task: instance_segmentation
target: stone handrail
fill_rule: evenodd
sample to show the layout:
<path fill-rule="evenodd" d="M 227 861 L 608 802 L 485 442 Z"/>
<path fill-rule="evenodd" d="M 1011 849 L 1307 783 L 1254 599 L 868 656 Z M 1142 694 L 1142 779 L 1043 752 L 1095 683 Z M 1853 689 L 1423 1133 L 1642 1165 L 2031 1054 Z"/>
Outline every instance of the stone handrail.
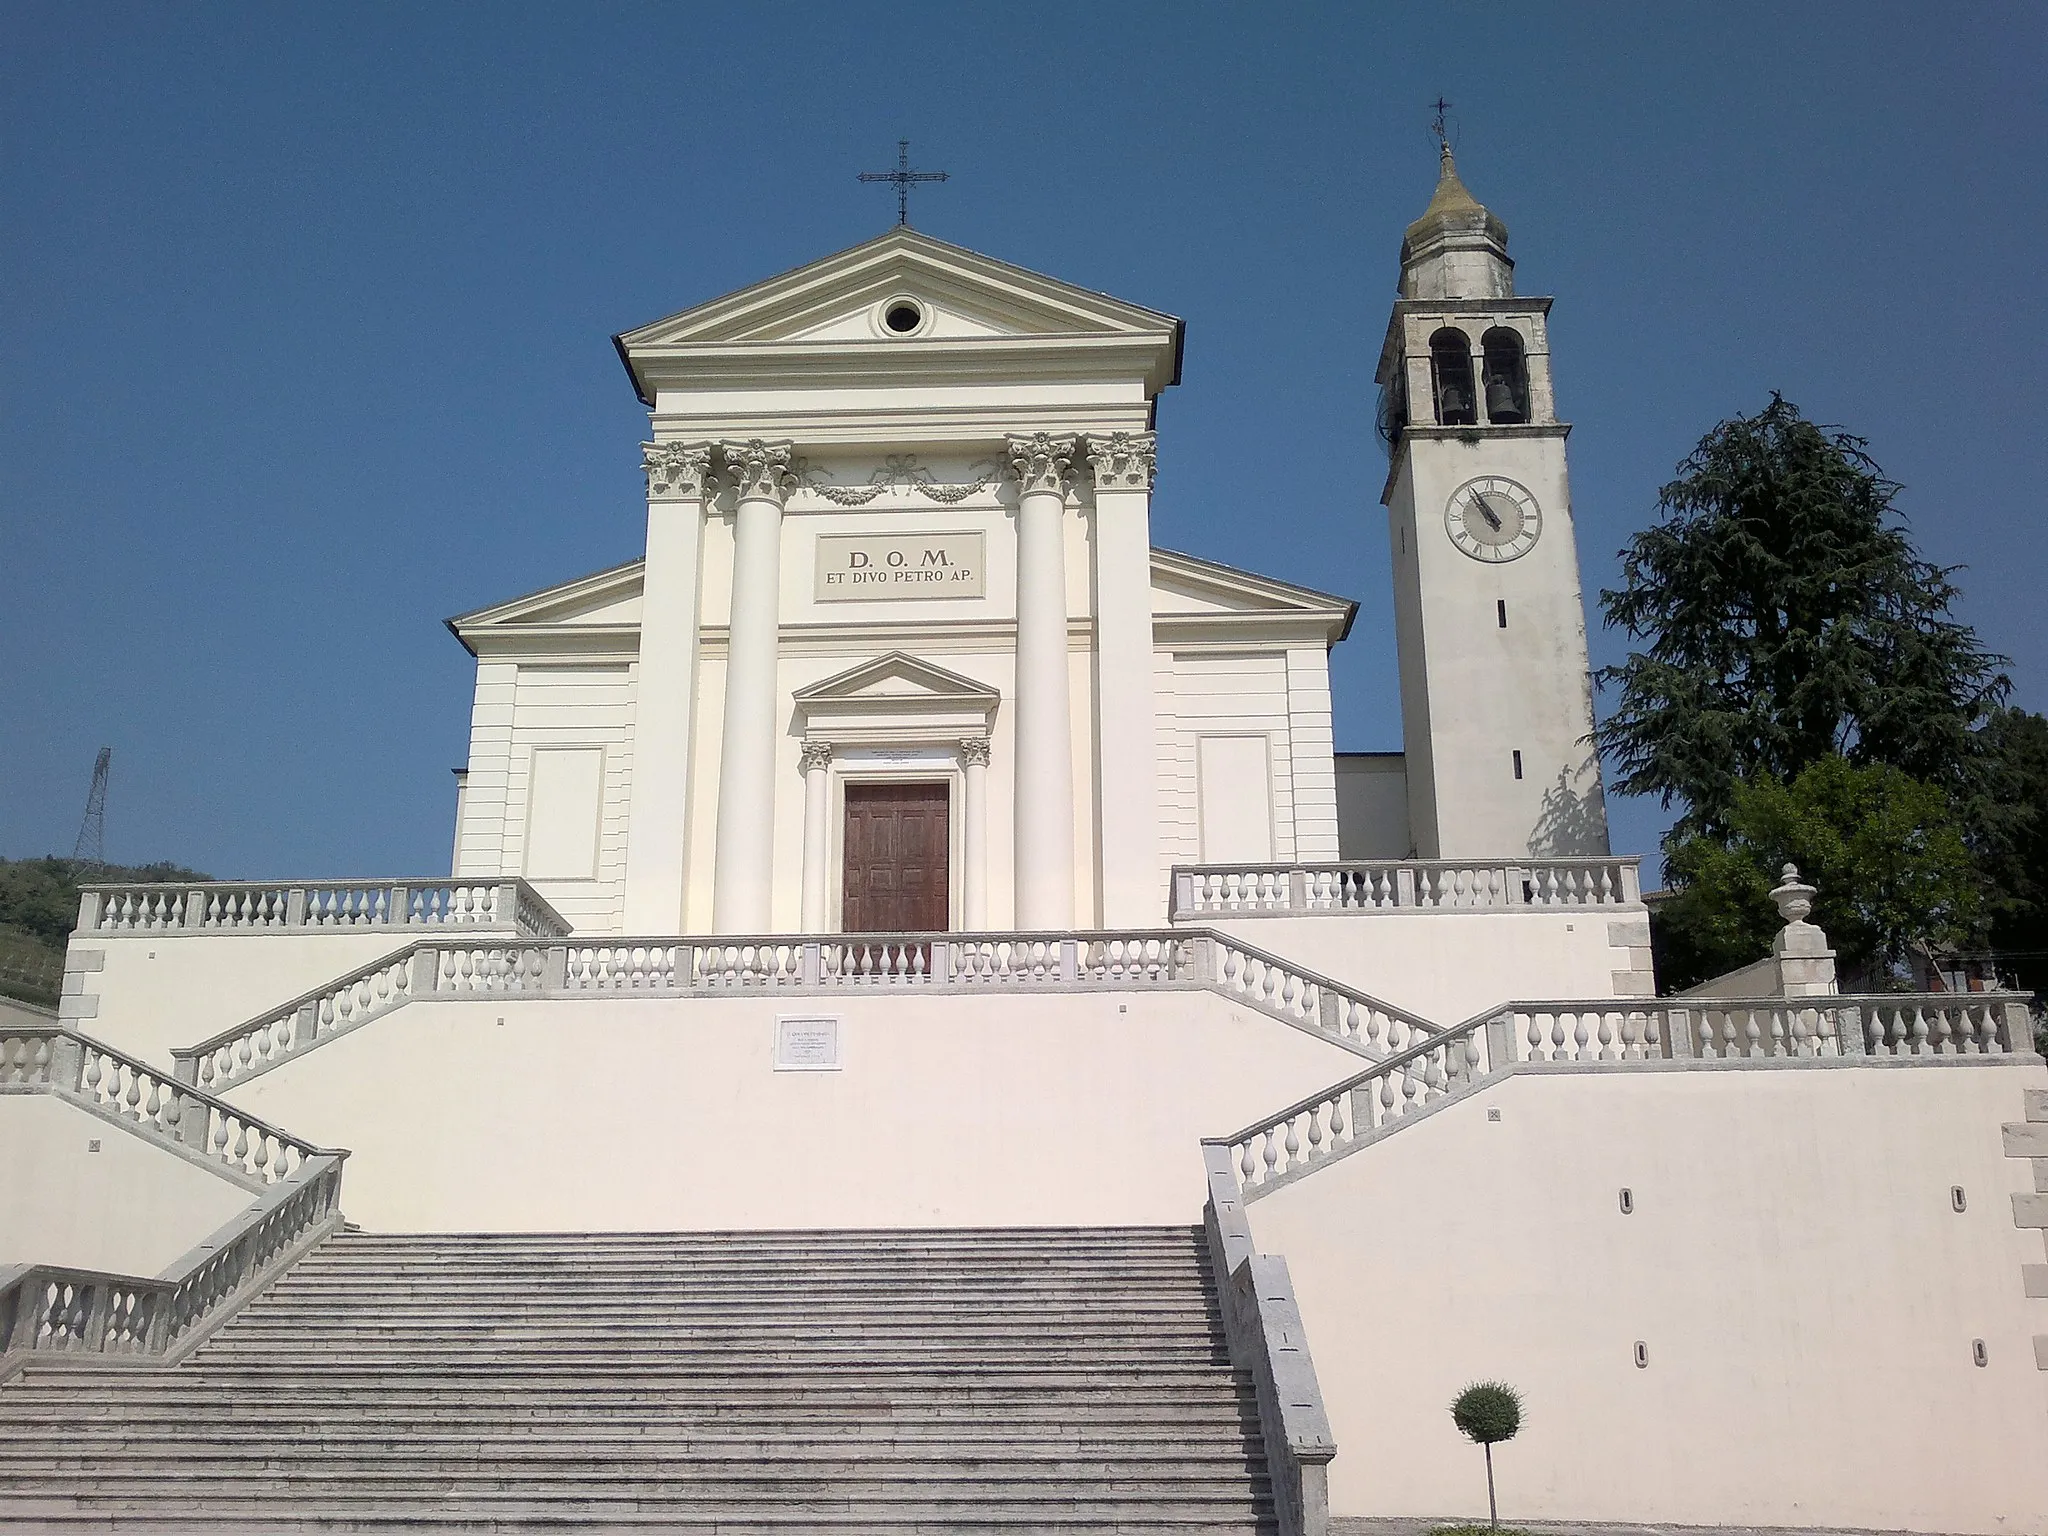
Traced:
<path fill-rule="evenodd" d="M 49 1092 L 208 1163 L 253 1191 L 289 1180 L 323 1151 L 191 1085 L 169 1078 L 144 1063 L 53 1022 L 47 1025 L 0 1026 L 0 1093 Z"/>
<path fill-rule="evenodd" d="M 143 1063 L 55 1023 L 0 1029 L 0 1094 L 51 1093 L 208 1165 L 255 1194 L 253 1203 L 154 1279 L 32 1263 L 0 1273 L 0 1382 L 32 1359 L 175 1359 L 190 1351 L 213 1326 L 339 1223 L 338 1192 L 345 1152 L 316 1148 L 194 1087 L 165 1079 Z"/>
<path fill-rule="evenodd" d="M 564 937 L 572 928 L 525 880 L 422 880 L 316 881 L 95 884 L 82 886 L 76 934 L 146 933 L 157 937 L 193 933 L 401 931 L 427 927 L 499 928 L 531 936 Z"/>
<path fill-rule="evenodd" d="M 1396 911 L 1547 910 L 1640 905 L 1639 858 L 1630 856 L 1482 861 L 1407 860 L 1301 864 L 1175 866 L 1172 873 L 1171 919 L 1177 922 L 1219 917 L 1324 915 Z"/>
<path fill-rule="evenodd" d="M 1337 1451 L 1284 1258 L 1258 1255 L 1244 1212 L 1239 1185 L 1226 1147 L 1204 1144 L 1209 1193 L 1204 1215 L 1204 1227 L 1231 1360 L 1252 1378 L 1280 1536 L 1325 1536 L 1329 1528 L 1327 1468 Z"/>
<path fill-rule="evenodd" d="M 0 1384 L 29 1364 L 169 1364 L 185 1357 L 217 1326 L 341 1223 L 338 1202 L 344 1152 L 319 1152 L 267 1188 L 253 1204 L 153 1279 L 56 1266 L 30 1265 L 0 1275 Z"/>
<path fill-rule="evenodd" d="M 421 940 L 173 1055 L 177 1080 L 217 1088 L 246 1079 L 410 1002 L 510 995 L 557 998 L 819 995 L 877 991 L 947 994 L 1052 991 L 1208 990 L 1375 1059 L 1436 1031 L 1430 1021 L 1234 939 L 1202 928 L 1116 932 L 790 936 L 610 939 L 589 943 L 515 939 Z"/>
<path fill-rule="evenodd" d="M 1521 1070 L 1616 1068 L 1654 1061 L 1791 1062 L 1824 1058 L 1919 1059 L 1987 1055 L 2033 1056 L 2032 1019 L 2026 999 L 2018 994 L 1848 994 L 1801 999 L 1516 1002 L 1502 1006 L 1404 1049 L 1345 1081 L 1230 1136 L 1204 1143 L 1227 1149 L 1247 1200 L 1389 1134 L 1409 1120 L 1477 1090 L 1485 1082 Z"/>

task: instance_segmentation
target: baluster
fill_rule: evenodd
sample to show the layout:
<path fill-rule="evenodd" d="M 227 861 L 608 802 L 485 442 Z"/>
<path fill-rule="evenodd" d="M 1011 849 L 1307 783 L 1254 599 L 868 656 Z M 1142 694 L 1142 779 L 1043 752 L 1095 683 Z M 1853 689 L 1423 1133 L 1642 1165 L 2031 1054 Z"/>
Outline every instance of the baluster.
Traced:
<path fill-rule="evenodd" d="M 1911 1054 L 1917 1055 L 1927 1054 L 1929 1030 L 1924 1006 L 1915 1004 L 1912 1010 L 1911 1027 Z"/>
<path fill-rule="evenodd" d="M 1541 1015 L 1533 1011 L 1528 1016 L 1526 1032 L 1528 1047 L 1528 1058 L 1532 1060 L 1546 1059 L 1545 1044 L 1545 1032 Z"/>
<path fill-rule="evenodd" d="M 1612 1015 L 1603 1010 L 1600 1014 L 1597 1034 L 1598 1048 L 1598 1059 L 1604 1061 L 1619 1059 L 1621 1053 L 1614 1049 L 1615 1033 L 1612 1022 Z"/>
<path fill-rule="evenodd" d="M 1952 1054 L 1953 1033 L 1950 1022 L 1951 1010 L 1945 1006 L 1937 1005 L 1933 1010 L 1933 1021 L 1931 1047 L 1934 1054 Z"/>

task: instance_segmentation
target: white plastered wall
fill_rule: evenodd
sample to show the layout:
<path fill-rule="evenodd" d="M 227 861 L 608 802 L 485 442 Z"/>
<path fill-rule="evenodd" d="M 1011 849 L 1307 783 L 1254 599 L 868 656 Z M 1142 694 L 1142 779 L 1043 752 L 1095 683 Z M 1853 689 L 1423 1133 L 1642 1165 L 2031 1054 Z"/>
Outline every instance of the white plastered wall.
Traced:
<path fill-rule="evenodd" d="M 1401 859 L 1413 856 L 1414 844 L 1408 825 L 1409 812 L 1405 757 L 1399 753 L 1337 753 L 1335 759 L 1336 790 L 1339 824 L 1339 858 L 1345 860 Z"/>
<path fill-rule="evenodd" d="M 226 933 L 89 934 L 72 938 L 67 958 L 65 1021 L 108 1045 L 168 1071 L 173 1047 L 189 1047 L 403 947 L 410 939 L 404 932 Z"/>
<path fill-rule="evenodd" d="M 1652 990 L 1647 913 L 1640 907 L 1565 911 L 1406 911 L 1246 918 L 1198 917 L 1192 925 L 1210 926 L 1440 1024 L 1456 1023 L 1505 1001 L 1555 999 L 1589 1000 L 1648 995 Z"/>
<path fill-rule="evenodd" d="M 1478 1452 L 1455 1432 L 1445 1405 L 1470 1380 L 1505 1378 L 1527 1397 L 1523 1432 L 1496 1452 L 1502 1519 L 1971 1532 L 2048 1530 L 2048 1373 L 2036 1368 L 2020 1265 L 2038 1257 L 2038 1237 L 2015 1228 L 2010 1195 L 2031 1187 L 2026 1162 L 2002 1156 L 2000 1123 L 2020 1118 L 2023 1089 L 2048 1083 L 2040 1065 L 1950 1064 L 1517 1075 L 1246 1207 L 1259 1250 L 1286 1257 L 1339 1450 L 1330 1470 L 1334 1514 L 1481 1518 L 1486 1494 Z"/>
<path fill-rule="evenodd" d="M 1173 863 L 1202 862 L 1201 740 L 1205 737 L 1259 737 L 1267 742 L 1271 861 L 1323 862 L 1337 858 L 1337 822 L 1326 653 L 1316 647 L 1274 647 L 1270 649 L 1162 649 L 1154 666 L 1161 690 L 1158 718 L 1162 878 Z"/>
<path fill-rule="evenodd" d="M 0 1168 L 13 1172 L 0 1180 L 0 1264 L 41 1263 L 147 1277 L 157 1274 L 258 1198 L 242 1186 L 127 1128 L 46 1093 L 0 1093 Z"/>
<path fill-rule="evenodd" d="M 579 931 L 617 931 L 623 908 L 627 815 L 631 793 L 634 669 L 626 662 L 534 658 L 480 662 L 473 718 L 469 786 L 463 798 L 464 823 L 458 837 L 458 873 L 466 876 L 523 875 Z M 596 804 L 567 804 L 533 796 L 535 753 L 585 750 L 602 756 L 602 780 Z M 562 823 L 590 821 L 594 855 L 589 874 L 560 878 L 554 868 L 537 864 L 529 870 L 529 846 L 559 845 L 569 837 Z"/>
<path fill-rule="evenodd" d="M 235 1104 L 316 1142 L 352 1148 L 343 1194 L 347 1216 L 373 1230 L 597 1230 L 1187 1223 L 1199 1220 L 1205 1185 L 1198 1139 L 1229 1130 L 1354 1071 L 1359 1059 L 1327 1041 L 1203 993 L 818 999 L 491 1001 L 410 1005 L 228 1092 Z M 840 1016 L 843 1070 L 800 1072 L 771 1069 L 777 1014 Z"/>

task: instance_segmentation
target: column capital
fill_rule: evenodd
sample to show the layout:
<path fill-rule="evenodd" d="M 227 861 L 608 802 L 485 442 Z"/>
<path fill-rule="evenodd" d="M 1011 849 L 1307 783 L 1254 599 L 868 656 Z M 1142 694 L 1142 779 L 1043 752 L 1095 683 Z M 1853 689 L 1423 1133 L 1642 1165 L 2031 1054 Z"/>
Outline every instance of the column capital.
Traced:
<path fill-rule="evenodd" d="M 757 438 L 741 441 L 726 441 L 718 445 L 725 473 L 733 482 L 742 500 L 769 500 L 781 507 L 789 493 L 800 484 L 800 477 L 792 467 L 794 444 L 786 440 L 766 441 Z"/>
<path fill-rule="evenodd" d="M 804 773 L 828 769 L 834 757 L 834 747 L 831 742 L 814 738 L 804 738 L 800 748 L 800 762 Z"/>
<path fill-rule="evenodd" d="M 710 492 L 712 445 L 702 442 L 650 442 L 641 444 L 650 500 L 705 499 Z"/>
<path fill-rule="evenodd" d="M 963 738 L 959 744 L 959 757 L 963 766 L 989 766 L 991 761 L 991 744 L 989 738 L 985 736 Z"/>
<path fill-rule="evenodd" d="M 1046 492 L 1063 495 L 1071 479 L 1072 463 L 1076 453 L 1077 439 L 1073 434 L 1055 435 L 1042 432 L 1029 436 L 1011 436 L 1006 439 L 1006 455 L 1023 493 Z"/>
<path fill-rule="evenodd" d="M 1156 434 L 1149 431 L 1139 433 L 1121 432 L 1087 435 L 1086 445 L 1097 490 L 1149 490 L 1153 485 L 1155 470 Z"/>

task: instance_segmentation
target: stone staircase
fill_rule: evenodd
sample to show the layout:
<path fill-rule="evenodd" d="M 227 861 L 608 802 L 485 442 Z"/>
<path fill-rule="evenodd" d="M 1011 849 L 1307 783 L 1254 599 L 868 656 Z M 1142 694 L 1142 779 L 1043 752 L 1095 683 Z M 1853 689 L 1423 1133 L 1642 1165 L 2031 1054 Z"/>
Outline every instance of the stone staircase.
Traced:
<path fill-rule="evenodd" d="M 180 1365 L 169 1369 L 32 1367 L 0 1390 L 0 1524 L 9 1531 L 654 1530 L 744 1532 L 1267 1532 L 1274 1521 L 1251 1384 L 1228 1360 L 1206 1248 L 1199 1228 L 618 1235 L 334 1236 Z"/>

